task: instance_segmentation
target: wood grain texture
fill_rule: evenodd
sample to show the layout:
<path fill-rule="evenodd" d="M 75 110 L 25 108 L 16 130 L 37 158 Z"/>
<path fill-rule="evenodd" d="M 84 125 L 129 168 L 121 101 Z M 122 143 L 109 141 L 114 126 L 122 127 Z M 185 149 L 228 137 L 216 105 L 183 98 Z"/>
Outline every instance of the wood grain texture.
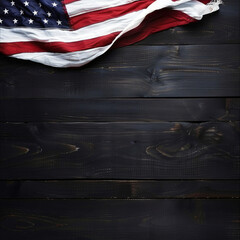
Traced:
<path fill-rule="evenodd" d="M 56 69 L 36 64 L 23 61 L 15 61 L 11 59 L 0 58 L 0 92 L 1 98 L 88 98 L 121 97 L 206 97 L 239 96 L 240 79 L 239 62 L 239 55 L 240 49 L 238 44 L 233 45 L 225 44 L 223 45 L 200 45 L 194 46 L 190 45 L 182 46 L 133 46 L 115 50 L 103 57 L 99 60 L 83 68 L 67 69 Z"/>
<path fill-rule="evenodd" d="M 81 122 L 108 121 L 117 122 L 126 121 L 130 122 L 143 121 L 189 121 L 193 122 L 208 121 L 221 121 L 238 120 L 240 113 L 240 98 L 193 98 L 147 99 L 122 99 L 91 99 L 87 100 L 75 99 L 8 99 L 0 100 L 0 110 L 2 114 L 0 116 L 0 121 L 7 122 L 66 122 Z"/>
<path fill-rule="evenodd" d="M 33 181 L 0 181 L 0 198 L 2 199 L 6 198 L 23 199 L 98 199 L 231 199 L 240 197 L 240 182 L 237 180 L 224 181 L 208 180 L 192 180 L 186 181 L 180 180 L 176 181 L 160 180 L 162 181 L 150 180 L 54 180 L 50 181 L 45 180 Z"/>
<path fill-rule="evenodd" d="M 188 240 L 210 240 L 214 239 L 225 240 L 239 240 L 239 201 L 235 200 L 130 200 L 27 200 L 0 200 L 1 211 L 0 216 L 0 235 L 1 239 L 7 239 L 11 240 L 15 239 L 36 240 L 50 239 L 55 240 L 74 240 L 78 239 L 85 240 L 124 240 L 128 239 L 137 240 L 157 240 L 161 239 Z"/>
<path fill-rule="evenodd" d="M 68 179 L 72 178 L 121 179 L 219 179 L 239 179 L 239 122 L 214 123 L 214 122 L 196 124 L 186 123 L 61 123 L 35 123 L 23 124 L 19 123 L 13 124 L 8 123 L 0 125 L 0 142 L 1 146 L 0 179 Z"/>

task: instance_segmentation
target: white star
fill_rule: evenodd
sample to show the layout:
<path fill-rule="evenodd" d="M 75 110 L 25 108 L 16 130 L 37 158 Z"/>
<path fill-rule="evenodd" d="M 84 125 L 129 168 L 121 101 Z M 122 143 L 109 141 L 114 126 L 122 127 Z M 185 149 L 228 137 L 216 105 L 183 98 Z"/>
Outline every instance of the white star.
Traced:
<path fill-rule="evenodd" d="M 25 6 L 29 6 L 29 2 L 25 1 L 26 2 L 23 2 Z"/>
<path fill-rule="evenodd" d="M 38 13 L 38 11 L 34 10 L 33 13 L 35 17 Z"/>
<path fill-rule="evenodd" d="M 3 20 L 1 18 L 0 20 L 0 24 L 2 24 Z"/>
<path fill-rule="evenodd" d="M 56 7 L 58 5 L 55 3 L 56 2 L 52 3 L 53 7 Z"/>
<path fill-rule="evenodd" d="M 14 24 L 17 24 L 18 20 L 16 19 L 13 20 Z"/>
<path fill-rule="evenodd" d="M 4 11 L 3 9 L 4 14 L 8 14 L 9 12 L 9 10 L 5 8 Z"/>
<path fill-rule="evenodd" d="M 20 15 L 23 15 L 24 13 L 24 11 L 22 10 L 20 10 Z"/>
<path fill-rule="evenodd" d="M 57 22 L 58 25 L 61 25 L 62 23 L 59 19 Z"/>
<path fill-rule="evenodd" d="M 51 13 L 49 12 L 47 12 L 48 17 L 51 17 Z"/>
<path fill-rule="evenodd" d="M 29 21 L 29 24 L 33 24 L 33 20 L 31 19 L 27 20 Z"/>
<path fill-rule="evenodd" d="M 11 6 L 14 6 L 15 4 L 15 2 L 13 0 L 11 3 Z"/>
<path fill-rule="evenodd" d="M 48 24 L 48 20 L 46 19 L 45 19 L 42 21 L 46 24 Z"/>

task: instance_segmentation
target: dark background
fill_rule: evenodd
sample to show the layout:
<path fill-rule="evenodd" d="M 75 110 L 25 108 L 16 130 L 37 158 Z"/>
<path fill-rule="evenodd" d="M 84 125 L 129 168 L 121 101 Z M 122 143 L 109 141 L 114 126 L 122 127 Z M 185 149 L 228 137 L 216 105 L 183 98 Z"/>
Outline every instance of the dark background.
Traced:
<path fill-rule="evenodd" d="M 0 56 L 0 204 L 0 239 L 15 240 L 153 240 L 216 240 L 239 240 L 239 112 L 239 56 L 239 0 L 225 0 L 219 12 L 205 17 L 202 21 L 185 26 L 175 28 L 155 34 L 132 46 L 113 50 L 84 67 L 72 69 L 57 69 L 25 61 L 16 60 Z"/>

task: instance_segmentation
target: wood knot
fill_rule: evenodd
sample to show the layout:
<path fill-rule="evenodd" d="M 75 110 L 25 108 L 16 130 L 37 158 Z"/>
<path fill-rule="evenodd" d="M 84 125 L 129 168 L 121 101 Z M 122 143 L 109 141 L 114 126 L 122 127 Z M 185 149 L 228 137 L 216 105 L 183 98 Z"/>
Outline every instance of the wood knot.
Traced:
<path fill-rule="evenodd" d="M 161 139 L 158 144 L 151 146 L 146 147 L 146 153 L 151 156 L 158 159 L 162 157 L 173 158 L 190 158 L 199 156 L 205 152 L 211 147 L 216 145 L 221 142 L 223 135 L 215 126 L 208 126 L 196 125 L 198 126 L 190 125 L 192 126 L 187 125 L 183 126 L 182 124 L 177 123 L 168 130 L 163 132 Z"/>

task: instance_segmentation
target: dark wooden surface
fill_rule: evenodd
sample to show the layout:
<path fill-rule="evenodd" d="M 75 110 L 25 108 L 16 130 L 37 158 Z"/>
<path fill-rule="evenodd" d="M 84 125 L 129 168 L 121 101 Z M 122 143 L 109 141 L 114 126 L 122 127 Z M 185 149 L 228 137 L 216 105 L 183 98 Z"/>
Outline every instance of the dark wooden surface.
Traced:
<path fill-rule="evenodd" d="M 237 179 L 239 172 L 239 122 L 233 122 L 179 123 L 152 123 L 98 123 L 7 123 L 1 124 L 0 137 L 2 161 L 0 163 L 0 179 L 69 179 L 73 178 L 124 179 L 228 179 Z"/>
<path fill-rule="evenodd" d="M 85 240 L 90 240 L 135 239 L 143 240 L 147 239 L 156 240 L 163 239 L 190 240 L 194 239 L 198 240 L 203 239 L 207 240 L 218 239 L 238 239 L 239 235 L 238 228 L 239 222 L 238 217 L 239 205 L 237 200 L 179 200 L 175 199 L 159 200 L 72 200 L 0 200 L 1 206 L 5 206 L 1 213 L 1 239 L 23 239 L 30 240 L 34 239 L 38 240 L 42 239 L 65 240 L 65 239 L 74 240 L 78 239 Z"/>
<path fill-rule="evenodd" d="M 5 199 L 47 199 L 45 198 L 54 199 L 135 199 L 238 199 L 240 194 L 239 195 L 240 183 L 236 180 L 155 180 L 75 180 L 20 180 L 22 181 L 10 180 L 6 181 L 2 180 L 0 183 L 1 192 L 0 193 L 0 198 Z"/>
<path fill-rule="evenodd" d="M 5 122 L 91 122 L 107 122 L 105 121 L 117 122 L 142 121 L 140 122 L 159 121 L 189 121 L 193 122 L 214 121 L 238 121 L 240 112 L 240 98 L 162 98 L 154 99 L 150 98 L 146 99 L 141 98 L 107 99 L 90 99 L 86 100 L 76 99 L 18 99 L 13 98 L 9 99 L 4 99 L 0 100 L 0 107 L 2 110 L 0 121 Z"/>
<path fill-rule="evenodd" d="M 206 17 L 201 21 L 154 34 L 133 46 L 113 50 L 84 67 L 71 69 L 57 69 L 30 62 L 13 59 L 0 55 L 0 239 L 7 240 L 150 240 L 214 240 L 239 240 L 240 236 L 239 224 L 240 170 L 239 158 L 240 146 L 239 124 L 240 104 L 240 73 L 239 69 L 240 49 L 239 19 L 240 13 L 238 0 L 225 0 L 220 11 Z"/>
<path fill-rule="evenodd" d="M 131 46 L 114 50 L 97 61 L 83 68 L 71 69 L 56 69 L 32 63 L 27 65 L 24 61 L 10 60 L 3 57 L 0 58 L 1 86 L 1 95 L 5 98 L 59 98 L 63 99 L 68 98 L 82 98 L 141 97 L 220 97 L 231 96 L 235 97 L 239 95 L 239 56 L 235 53 L 240 51 L 239 44 L 228 44 L 212 45 L 172 45 L 150 46 Z M 196 28 L 195 33 L 199 32 Z"/>

